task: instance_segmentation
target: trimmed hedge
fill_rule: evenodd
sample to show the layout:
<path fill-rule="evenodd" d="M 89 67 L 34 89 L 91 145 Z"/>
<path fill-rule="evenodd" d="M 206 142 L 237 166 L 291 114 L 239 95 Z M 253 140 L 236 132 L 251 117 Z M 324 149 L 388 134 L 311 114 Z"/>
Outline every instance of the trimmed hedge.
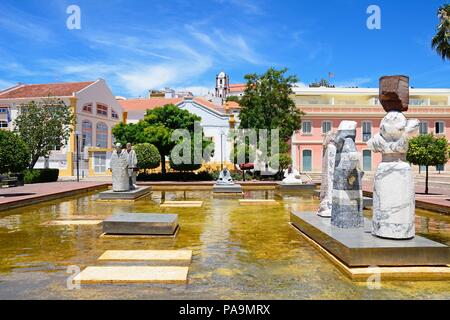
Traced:
<path fill-rule="evenodd" d="M 204 171 L 199 173 L 189 172 L 169 172 L 164 175 L 160 173 L 151 173 L 153 174 L 140 173 L 137 177 L 137 181 L 176 181 L 180 182 L 185 181 L 210 181 L 214 180 L 213 175 L 208 172 Z"/>
<path fill-rule="evenodd" d="M 28 169 L 23 172 L 24 174 L 24 180 L 26 184 L 42 183 L 49 182 L 55 182 L 58 180 L 59 174 L 59 169 Z"/>

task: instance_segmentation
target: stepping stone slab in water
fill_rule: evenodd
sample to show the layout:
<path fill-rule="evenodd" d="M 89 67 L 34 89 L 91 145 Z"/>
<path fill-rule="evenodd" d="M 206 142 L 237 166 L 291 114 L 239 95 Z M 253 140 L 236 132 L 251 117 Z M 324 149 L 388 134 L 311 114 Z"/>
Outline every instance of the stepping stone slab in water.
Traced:
<path fill-rule="evenodd" d="M 100 256 L 98 260 L 130 261 L 141 261 L 145 260 L 150 261 L 156 261 L 179 262 L 190 262 L 192 257 L 192 250 L 107 250 Z"/>
<path fill-rule="evenodd" d="M 102 220 L 54 220 L 46 223 L 44 223 L 44 225 L 53 226 L 58 226 L 77 225 L 98 225 L 102 223 Z"/>
<path fill-rule="evenodd" d="M 164 214 L 142 213 L 122 213 L 120 214 L 114 214 L 103 221 L 103 230 L 105 234 L 116 234 L 139 235 L 173 235 L 178 227 L 178 214 Z"/>
<path fill-rule="evenodd" d="M 161 207 L 202 207 L 203 203 L 203 201 L 166 201 L 159 206 Z"/>
<path fill-rule="evenodd" d="M 249 206 L 268 205 L 277 205 L 280 203 L 276 201 L 271 199 L 239 199 L 239 201 L 240 205 L 245 206 Z"/>
<path fill-rule="evenodd" d="M 80 281 L 81 284 L 108 283 L 187 283 L 188 267 L 178 267 L 174 266 L 170 267 L 132 266 L 92 266 L 85 269 L 74 278 L 74 281 Z"/>

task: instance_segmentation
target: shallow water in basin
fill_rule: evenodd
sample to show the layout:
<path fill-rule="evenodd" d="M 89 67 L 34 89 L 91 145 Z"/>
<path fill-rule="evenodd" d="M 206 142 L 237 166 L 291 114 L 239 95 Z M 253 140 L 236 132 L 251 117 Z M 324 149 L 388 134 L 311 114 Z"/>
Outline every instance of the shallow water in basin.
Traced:
<path fill-rule="evenodd" d="M 408 282 L 383 282 L 380 289 L 370 290 L 365 283 L 353 283 L 315 249 L 302 239 L 298 232 L 289 225 L 289 210 L 316 211 L 319 202 L 309 193 L 282 196 L 273 191 L 247 191 L 244 198 L 264 198 L 280 200 L 280 206 L 240 206 L 237 199 L 227 198 L 214 198 L 210 191 L 157 191 L 135 202 L 100 202 L 95 194 L 49 202 L 8 211 L 0 212 L 0 299 L 21 298 L 44 299 L 99 299 L 108 298 L 127 299 L 355 299 L 378 299 L 431 298 L 450 299 L 450 281 Z M 81 270 L 87 266 L 102 265 L 97 259 L 104 251 L 114 249 L 193 249 L 193 258 L 189 271 L 189 281 L 187 285 L 172 284 L 82 285 L 80 290 L 67 290 L 68 266 L 78 266 Z M 99 238 L 102 226 L 51 226 L 41 225 L 51 220 L 80 218 L 101 219 L 118 212 L 150 212 L 175 213 L 179 214 L 180 232 L 175 239 L 148 239 Z M 417 233 L 438 242 L 450 244 L 450 217 L 417 209 L 416 225 Z M 161 200 L 204 200 L 203 208 L 159 208 Z"/>

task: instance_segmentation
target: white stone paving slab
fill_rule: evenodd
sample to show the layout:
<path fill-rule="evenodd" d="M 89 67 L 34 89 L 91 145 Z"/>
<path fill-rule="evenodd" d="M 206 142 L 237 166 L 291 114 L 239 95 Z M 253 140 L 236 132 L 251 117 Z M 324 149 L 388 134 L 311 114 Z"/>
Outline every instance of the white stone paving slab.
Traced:
<path fill-rule="evenodd" d="M 159 267 L 151 266 L 90 266 L 85 269 L 74 278 L 74 281 L 80 281 L 81 284 L 96 283 L 183 283 L 187 282 L 188 267 L 170 266 Z"/>
<path fill-rule="evenodd" d="M 127 261 L 141 261 L 145 260 L 152 261 L 183 261 L 190 262 L 192 257 L 192 250 L 107 250 L 100 256 L 98 260 L 104 260 Z"/>

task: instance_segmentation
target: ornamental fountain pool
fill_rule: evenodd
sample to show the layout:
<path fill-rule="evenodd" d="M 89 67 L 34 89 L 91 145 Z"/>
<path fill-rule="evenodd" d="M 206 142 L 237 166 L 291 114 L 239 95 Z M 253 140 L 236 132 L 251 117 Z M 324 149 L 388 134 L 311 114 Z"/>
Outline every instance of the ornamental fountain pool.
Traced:
<path fill-rule="evenodd" d="M 320 202 L 309 193 L 299 193 L 281 196 L 273 190 L 261 190 L 245 191 L 244 198 L 249 199 L 275 199 L 279 204 L 275 206 L 240 206 L 238 199 L 214 197 L 211 191 L 187 191 L 155 191 L 134 202 L 109 202 L 97 201 L 98 193 L 46 202 L 41 204 L 0 212 L 0 299 L 24 298 L 41 299 L 267 299 L 450 299 L 450 281 L 383 281 L 380 289 L 369 289 L 366 283 L 356 283 L 351 281 L 304 239 L 289 223 L 290 209 L 306 212 L 316 212 Z M 107 250 L 150 250 L 155 249 L 177 250 L 182 249 L 193 250 L 187 284 L 82 284 L 80 289 L 68 290 L 67 285 L 68 267 L 75 266 L 82 270 L 86 267 L 99 264 L 97 259 Z M 181 229 L 175 238 L 101 238 L 102 225 L 45 225 L 50 221 L 57 219 L 75 219 L 102 220 L 114 213 L 143 212 L 177 213 Z M 450 217 L 417 209 L 415 222 L 417 234 L 450 246 Z M 203 201 L 203 207 L 187 208 L 160 207 L 160 203 L 168 200 L 180 200 Z M 370 218 L 372 210 L 365 210 L 365 215 Z"/>

